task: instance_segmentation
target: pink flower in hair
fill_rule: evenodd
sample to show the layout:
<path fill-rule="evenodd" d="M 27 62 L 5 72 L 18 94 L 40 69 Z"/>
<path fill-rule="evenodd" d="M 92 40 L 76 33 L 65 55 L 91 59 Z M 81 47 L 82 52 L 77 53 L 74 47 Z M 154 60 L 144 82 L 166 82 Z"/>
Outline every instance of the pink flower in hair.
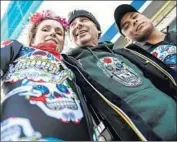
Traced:
<path fill-rule="evenodd" d="M 48 18 L 55 19 L 56 16 L 55 13 L 50 10 L 47 10 L 43 12 L 43 17 Z"/>
<path fill-rule="evenodd" d="M 47 11 L 43 11 L 42 13 L 36 13 L 30 18 L 30 22 L 34 24 L 36 24 L 42 20 L 47 19 L 45 18 L 53 19 L 61 23 L 65 29 L 68 29 L 69 25 L 69 24 L 65 18 L 61 18 L 60 16 L 56 16 L 56 15 L 53 11 L 49 10 L 45 10 Z"/>
<path fill-rule="evenodd" d="M 35 24 L 42 20 L 43 18 L 43 14 L 39 13 L 35 13 L 30 19 L 30 22 L 34 24 Z"/>
<path fill-rule="evenodd" d="M 59 21 L 61 20 L 61 17 L 59 16 L 54 17 Z"/>

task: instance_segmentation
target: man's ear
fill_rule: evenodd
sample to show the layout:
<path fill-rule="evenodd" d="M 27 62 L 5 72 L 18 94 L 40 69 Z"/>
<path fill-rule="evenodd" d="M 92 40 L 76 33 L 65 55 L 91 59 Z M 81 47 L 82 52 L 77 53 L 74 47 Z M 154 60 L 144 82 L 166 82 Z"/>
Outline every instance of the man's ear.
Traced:
<path fill-rule="evenodd" d="M 98 37 L 99 39 L 102 33 L 99 29 L 98 31 Z"/>

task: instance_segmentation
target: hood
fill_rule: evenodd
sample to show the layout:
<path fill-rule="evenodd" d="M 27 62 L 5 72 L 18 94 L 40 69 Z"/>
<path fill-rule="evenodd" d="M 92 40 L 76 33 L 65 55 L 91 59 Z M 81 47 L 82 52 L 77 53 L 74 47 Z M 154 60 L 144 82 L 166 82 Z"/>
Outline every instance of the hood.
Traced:
<path fill-rule="evenodd" d="M 106 51 L 110 51 L 106 48 L 108 48 L 112 50 L 113 49 L 113 45 L 115 45 L 111 42 L 107 41 L 105 42 L 101 42 L 96 46 L 92 47 L 94 46 L 81 46 L 74 49 L 70 51 L 67 55 L 74 57 L 76 57 L 83 53 L 84 51 L 88 51 L 88 48 L 92 50 L 93 51 L 97 50 Z"/>

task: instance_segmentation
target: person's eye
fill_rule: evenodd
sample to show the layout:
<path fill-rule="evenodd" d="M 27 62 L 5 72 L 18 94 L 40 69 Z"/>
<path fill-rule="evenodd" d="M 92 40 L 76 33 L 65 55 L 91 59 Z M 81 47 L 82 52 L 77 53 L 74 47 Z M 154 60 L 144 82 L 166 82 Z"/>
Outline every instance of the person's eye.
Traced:
<path fill-rule="evenodd" d="M 74 28 L 76 24 L 77 23 L 72 23 L 70 26 L 70 28 Z"/>
<path fill-rule="evenodd" d="M 89 20 L 87 19 L 83 19 L 82 22 L 87 22 Z"/>
<path fill-rule="evenodd" d="M 45 27 L 41 30 L 45 32 L 49 31 L 50 30 L 46 27 Z"/>
<path fill-rule="evenodd" d="M 129 24 L 126 24 L 123 29 L 126 30 L 129 28 Z"/>
<path fill-rule="evenodd" d="M 62 36 L 63 34 L 61 32 L 57 32 L 58 35 Z"/>

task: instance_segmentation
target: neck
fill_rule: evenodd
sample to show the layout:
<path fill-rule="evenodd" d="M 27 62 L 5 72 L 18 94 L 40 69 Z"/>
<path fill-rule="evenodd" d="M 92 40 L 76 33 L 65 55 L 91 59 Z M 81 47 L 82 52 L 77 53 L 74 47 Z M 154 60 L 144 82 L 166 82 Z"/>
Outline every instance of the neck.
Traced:
<path fill-rule="evenodd" d="M 93 41 L 84 42 L 81 44 L 78 45 L 81 46 L 89 46 L 93 47 L 98 45 L 98 41 L 94 40 L 96 41 L 91 40 Z"/>
<path fill-rule="evenodd" d="M 88 46 L 93 46 L 93 47 L 98 45 L 98 42 L 91 42 L 84 44 Z"/>
<path fill-rule="evenodd" d="M 164 40 L 165 36 L 165 34 L 155 29 L 150 35 L 148 39 L 145 41 L 151 44 L 155 44 L 160 42 Z"/>

